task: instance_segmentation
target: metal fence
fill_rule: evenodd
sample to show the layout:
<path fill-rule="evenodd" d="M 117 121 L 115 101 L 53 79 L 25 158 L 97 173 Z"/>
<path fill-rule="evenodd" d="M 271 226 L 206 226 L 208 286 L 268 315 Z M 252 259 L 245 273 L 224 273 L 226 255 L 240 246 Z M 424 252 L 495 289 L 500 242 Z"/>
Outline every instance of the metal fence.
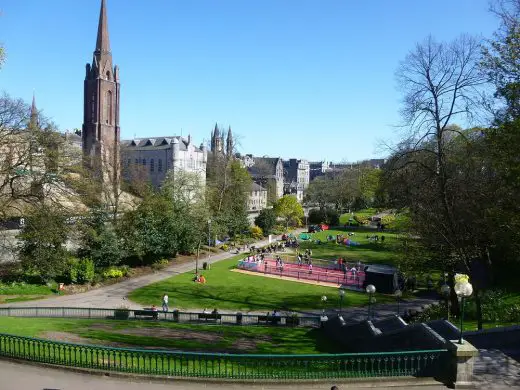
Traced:
<path fill-rule="evenodd" d="M 153 311 L 149 309 L 134 310 L 126 309 L 84 308 L 62 307 L 9 307 L 5 308 L 0 308 L 0 316 L 17 317 L 73 318 L 88 319 L 142 320 L 149 320 L 168 321 L 184 323 L 192 323 L 250 325 L 287 326 L 318 327 L 321 325 L 319 316 L 277 316 L 256 314 L 224 313 L 213 314 L 209 313 L 170 311 L 166 312 L 162 311 Z"/>
<path fill-rule="evenodd" d="M 288 355 L 251 355 L 179 352 L 117 348 L 56 342 L 33 338 L 15 336 L 7 334 L 0 334 L 0 356 L 62 366 L 160 376 L 220 378 L 256 380 L 257 379 L 323 379 L 375 377 L 416 376 L 436 376 L 449 359 L 447 350 L 428 350 L 405 352 L 364 353 L 352 354 Z"/>

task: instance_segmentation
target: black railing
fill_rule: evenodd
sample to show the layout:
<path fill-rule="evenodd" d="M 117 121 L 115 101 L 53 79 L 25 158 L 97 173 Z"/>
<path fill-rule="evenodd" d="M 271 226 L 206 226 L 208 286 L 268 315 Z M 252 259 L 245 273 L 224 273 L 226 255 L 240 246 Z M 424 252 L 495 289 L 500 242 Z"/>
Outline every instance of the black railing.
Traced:
<path fill-rule="evenodd" d="M 437 376 L 451 357 L 445 349 L 398 352 L 304 355 L 249 355 L 185 352 L 131 349 L 66 343 L 6 334 L 0 334 L 0 356 L 61 366 L 159 376 L 217 378 L 252 380 L 306 380 L 348 378 L 390 377 L 409 376 Z"/>
<path fill-rule="evenodd" d="M 144 320 L 151 320 L 166 321 L 186 323 L 202 323 L 248 325 L 266 325 L 287 326 L 320 327 L 320 316 L 277 316 L 262 314 L 220 313 L 216 313 L 169 311 L 154 311 L 150 309 L 142 309 L 136 310 L 120 308 L 113 309 L 95 308 L 53 307 L 8 307 L 6 308 L 0 308 L 0 316 L 17 317 L 71 318 L 88 319 Z"/>

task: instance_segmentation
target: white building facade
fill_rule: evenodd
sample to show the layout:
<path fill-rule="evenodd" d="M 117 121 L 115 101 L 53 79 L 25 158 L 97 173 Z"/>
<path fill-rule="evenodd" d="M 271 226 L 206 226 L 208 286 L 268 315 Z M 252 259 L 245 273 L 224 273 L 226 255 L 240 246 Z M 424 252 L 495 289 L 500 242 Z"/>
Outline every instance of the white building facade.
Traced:
<path fill-rule="evenodd" d="M 123 177 L 127 180 L 133 180 L 142 179 L 149 180 L 155 188 L 159 188 L 165 179 L 168 172 L 173 170 L 174 176 L 176 171 L 180 171 L 196 173 L 199 176 L 201 184 L 206 185 L 207 148 L 202 145 L 199 147 L 195 146 L 190 137 L 185 138 L 178 136 L 172 136 L 170 137 L 140 138 L 121 141 L 121 159 L 123 171 Z"/>

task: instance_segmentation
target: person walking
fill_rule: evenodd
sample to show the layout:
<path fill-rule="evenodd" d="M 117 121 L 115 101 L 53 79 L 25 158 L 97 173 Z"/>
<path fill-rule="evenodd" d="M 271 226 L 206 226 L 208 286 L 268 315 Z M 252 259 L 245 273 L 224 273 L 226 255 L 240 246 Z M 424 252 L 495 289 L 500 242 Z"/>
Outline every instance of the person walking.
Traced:
<path fill-rule="evenodd" d="M 162 306 L 163 312 L 167 312 L 169 308 L 168 307 L 169 298 L 167 294 L 165 293 L 162 298 Z"/>

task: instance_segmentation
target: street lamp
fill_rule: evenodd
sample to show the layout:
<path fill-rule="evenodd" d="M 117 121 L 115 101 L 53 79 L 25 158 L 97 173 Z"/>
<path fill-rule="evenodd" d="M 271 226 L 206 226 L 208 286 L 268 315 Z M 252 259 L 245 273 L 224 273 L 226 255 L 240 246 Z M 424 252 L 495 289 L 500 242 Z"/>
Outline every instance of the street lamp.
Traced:
<path fill-rule="evenodd" d="M 208 247 L 211 247 L 211 219 L 208 219 Z"/>
<path fill-rule="evenodd" d="M 451 289 L 449 285 L 445 283 L 441 288 L 440 290 L 442 295 L 444 296 L 446 300 L 447 310 L 447 319 L 449 322 L 450 310 L 450 305 L 449 307 L 450 301 L 449 299 L 450 295 Z"/>
<path fill-rule="evenodd" d="M 397 303 L 397 314 L 399 317 L 400 311 L 400 300 L 402 296 L 402 292 L 399 288 L 395 290 L 394 295 L 396 297 Z"/>
<path fill-rule="evenodd" d="M 340 310 L 339 311 L 341 316 L 342 310 L 342 305 L 345 295 L 345 291 L 341 286 L 339 289 L 340 306 Z"/>
<path fill-rule="evenodd" d="M 465 298 L 471 296 L 473 289 L 472 285 L 466 280 L 462 280 L 455 284 L 454 288 L 456 295 L 460 298 L 461 304 L 460 328 L 459 344 L 463 344 L 462 336 L 463 334 L 463 326 L 464 308 Z"/>
<path fill-rule="evenodd" d="M 376 291 L 376 287 L 374 285 L 370 284 L 366 286 L 366 291 L 369 295 L 368 315 L 368 318 L 366 319 L 370 320 L 371 312 L 371 306 L 373 299 L 373 293 L 374 295 Z"/>

